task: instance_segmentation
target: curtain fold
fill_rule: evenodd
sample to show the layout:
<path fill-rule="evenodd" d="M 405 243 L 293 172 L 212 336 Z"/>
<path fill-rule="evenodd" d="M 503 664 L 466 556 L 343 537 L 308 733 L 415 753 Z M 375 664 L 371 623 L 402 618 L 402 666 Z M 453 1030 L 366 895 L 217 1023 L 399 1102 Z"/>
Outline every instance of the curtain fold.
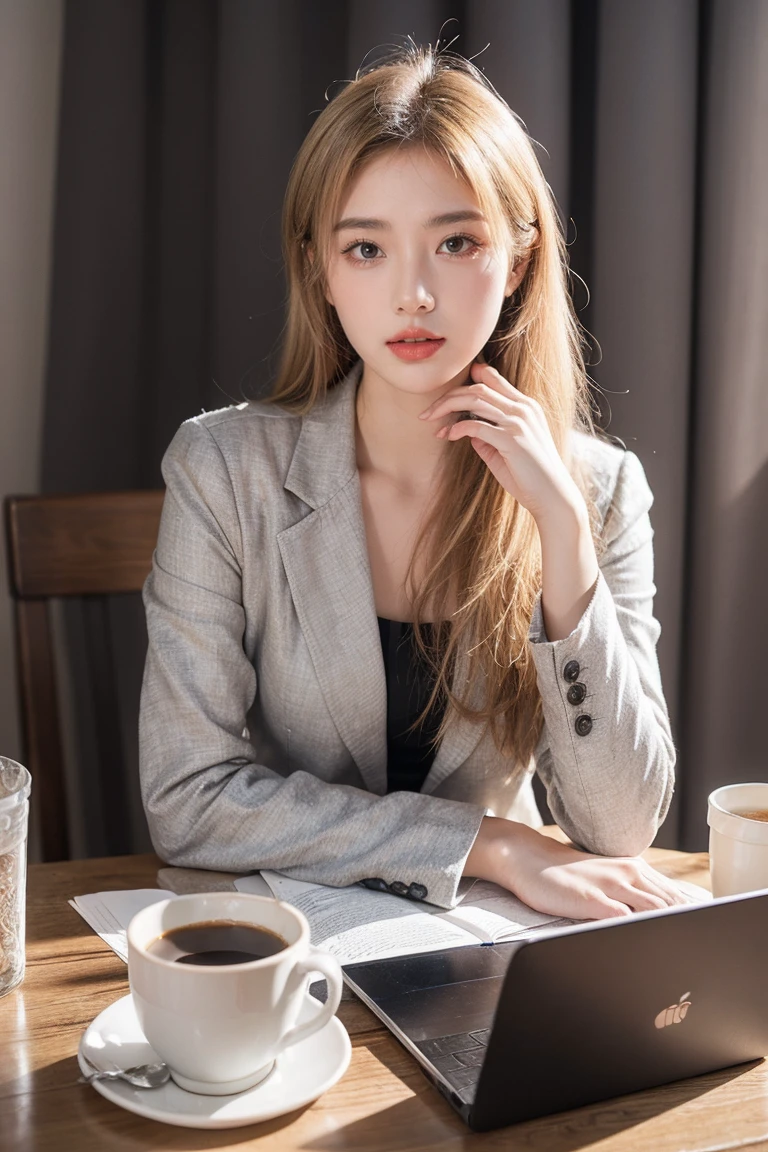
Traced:
<path fill-rule="evenodd" d="M 510 106 L 523 120 L 529 133 L 537 143 L 537 156 L 561 209 L 569 205 L 569 188 L 571 81 L 571 8 L 569 0 L 475 0 L 466 7 L 465 33 L 453 48 L 467 55 L 483 71 Z"/>
<path fill-rule="evenodd" d="M 603 4 L 600 11 L 594 218 L 591 287 L 593 298 L 589 324 L 600 345 L 601 356 L 591 372 L 598 384 L 603 426 L 640 456 L 655 496 L 652 518 L 655 550 L 656 614 L 662 626 L 658 650 L 674 733 L 678 733 L 685 524 L 688 488 L 690 365 L 692 337 L 694 224 L 697 212 L 696 165 L 699 13 L 696 0 L 648 0 L 642 5 Z M 682 788 L 678 789 L 660 841 L 673 847 Z"/>
<path fill-rule="evenodd" d="M 768 220 L 765 209 L 768 174 L 768 6 L 759 0 L 715 0 L 707 14 L 710 24 L 704 67 L 702 122 L 701 200 L 696 239 L 699 255 L 696 295 L 697 316 L 692 401 L 693 457 L 689 492 L 690 528 L 685 600 L 684 713 L 680 733 L 684 762 L 681 846 L 701 847 L 701 817 L 709 790 L 727 782 L 768 780 L 768 759 L 762 722 L 768 702 L 765 655 L 768 645 L 768 611 L 765 598 L 765 574 L 768 569 Z"/>
<path fill-rule="evenodd" d="M 679 754 L 676 804 L 658 842 L 693 849 L 706 847 L 706 793 L 721 782 L 767 777 L 758 715 L 765 695 L 758 666 L 768 631 L 759 583 L 766 556 L 768 393 L 766 381 L 768 231 L 762 206 L 768 175 L 768 6 L 758 0 L 472 0 L 327 0 L 321 6 L 301 0 L 68 0 L 66 7 L 51 309 L 45 406 L 42 489 L 48 492 L 159 486 L 161 455 L 182 419 L 268 392 L 275 372 L 285 299 L 279 231 L 282 196 L 294 155 L 317 114 L 355 71 L 409 34 L 418 42 L 442 40 L 474 60 L 528 126 L 566 224 L 580 317 L 602 349 L 591 365 L 604 425 L 639 455 L 655 493 L 656 608 L 662 627 L 659 656 Z M 96 819 L 100 764 L 86 733 L 93 719 L 83 612 L 64 606 L 62 662 L 74 672 L 68 717 L 72 803 L 80 806 L 77 850 L 82 854 L 115 851 Z M 111 605 L 122 730 L 114 735 L 124 754 L 127 796 L 126 845 L 148 844 L 138 793 L 135 720 L 146 639 L 140 600 L 136 597 Z"/>

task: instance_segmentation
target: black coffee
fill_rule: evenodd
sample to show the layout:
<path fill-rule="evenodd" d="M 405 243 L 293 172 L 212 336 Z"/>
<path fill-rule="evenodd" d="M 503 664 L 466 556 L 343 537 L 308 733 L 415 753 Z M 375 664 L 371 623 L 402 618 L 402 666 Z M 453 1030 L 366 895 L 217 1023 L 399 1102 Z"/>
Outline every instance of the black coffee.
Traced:
<path fill-rule="evenodd" d="M 287 941 L 271 930 L 246 923 L 227 921 L 211 921 L 181 927 L 170 930 L 152 942 L 146 950 L 152 955 L 175 963 L 201 965 L 227 965 L 247 963 L 273 955 L 288 947 Z"/>

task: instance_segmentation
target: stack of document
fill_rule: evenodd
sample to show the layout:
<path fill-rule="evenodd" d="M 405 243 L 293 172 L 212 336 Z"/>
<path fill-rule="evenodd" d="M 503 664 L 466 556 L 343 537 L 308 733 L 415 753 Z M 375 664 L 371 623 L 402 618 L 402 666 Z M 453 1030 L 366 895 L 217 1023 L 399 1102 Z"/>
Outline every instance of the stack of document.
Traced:
<path fill-rule="evenodd" d="M 239 891 L 272 896 L 298 908 L 309 922 L 312 943 L 335 956 L 341 964 L 452 948 L 481 943 L 492 945 L 579 923 L 534 911 L 506 890 L 488 881 L 467 879 L 461 881 L 458 906 L 448 910 L 355 885 L 339 888 L 297 881 L 273 871 L 236 878 L 233 886 Z M 127 962 L 126 927 L 134 914 L 151 903 L 175 896 L 170 890 L 148 889 L 118 892 L 103 892 L 77 897 L 70 903 L 121 958 Z M 711 895 L 704 889 L 686 882 L 677 882 L 693 904 L 711 900 Z"/>

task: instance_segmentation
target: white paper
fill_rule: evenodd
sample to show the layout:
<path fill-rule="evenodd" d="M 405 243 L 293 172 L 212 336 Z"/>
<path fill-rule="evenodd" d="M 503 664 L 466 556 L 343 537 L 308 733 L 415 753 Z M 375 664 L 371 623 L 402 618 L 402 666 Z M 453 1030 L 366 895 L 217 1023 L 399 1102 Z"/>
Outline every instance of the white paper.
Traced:
<path fill-rule="evenodd" d="M 526 928 L 561 923 L 560 919 L 536 912 L 496 885 L 479 881 L 470 884 L 457 908 L 447 912 L 436 906 L 408 901 L 400 897 L 355 885 L 339 888 L 299 881 L 271 871 L 263 871 L 262 876 L 276 897 L 298 908 L 308 920 L 312 943 L 334 955 L 342 964 L 371 959 L 433 951 L 512 938 Z M 246 877 L 234 881 L 238 891 L 250 891 L 252 878 Z"/>
<path fill-rule="evenodd" d="M 355 885 L 342 889 L 298 881 L 271 871 L 241 877 L 234 882 L 237 891 L 274 896 L 300 909 L 309 921 L 312 943 L 333 953 L 341 963 L 444 949 L 479 942 L 500 942 L 531 935 L 542 929 L 577 923 L 536 912 L 505 890 L 487 881 L 462 882 L 460 904 L 449 912 L 428 904 L 411 902 L 391 894 L 374 891 Z M 68 902 L 125 963 L 128 957 L 126 929 L 134 914 L 153 903 L 175 897 L 175 893 L 160 888 L 93 893 L 76 897 Z M 694 904 L 712 900 L 709 891 L 685 881 L 676 882 Z"/>
<path fill-rule="evenodd" d="M 312 943 L 335 956 L 341 964 L 383 957 L 438 950 L 477 942 L 477 937 L 426 912 L 420 907 L 393 895 L 372 891 L 356 885 L 338 888 L 298 881 L 270 871 L 261 873 L 276 897 L 295 907 L 305 915 L 309 924 Z M 251 876 L 235 880 L 236 889 L 245 892 L 251 891 Z"/>
<path fill-rule="evenodd" d="M 241 892 L 257 891 L 254 885 L 257 880 L 267 883 L 275 897 L 298 908 L 308 920 L 312 943 L 334 955 L 341 964 L 450 948 L 478 943 L 499 943 L 536 935 L 539 931 L 587 922 L 548 915 L 534 910 L 505 889 L 489 881 L 469 880 L 461 881 L 459 904 L 449 911 L 424 903 L 416 903 L 394 895 L 354 885 L 340 888 L 299 881 L 266 869 L 259 877 L 249 876 L 236 879 L 235 886 Z M 708 900 L 712 897 L 705 889 L 680 881 L 679 886 L 693 902 Z"/>
<path fill-rule="evenodd" d="M 126 930 L 130 921 L 137 912 L 154 903 L 174 897 L 173 892 L 157 889 L 100 892 L 76 897 L 68 902 L 126 964 L 128 957 Z"/>

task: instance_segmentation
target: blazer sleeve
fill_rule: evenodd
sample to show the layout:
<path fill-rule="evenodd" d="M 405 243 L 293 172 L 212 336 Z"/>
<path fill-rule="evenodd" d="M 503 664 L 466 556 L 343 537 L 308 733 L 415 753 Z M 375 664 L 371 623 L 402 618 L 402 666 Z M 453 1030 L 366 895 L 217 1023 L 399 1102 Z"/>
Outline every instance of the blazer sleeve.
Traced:
<path fill-rule="evenodd" d="M 565 639 L 547 642 L 539 593 L 529 633 L 543 706 L 544 727 L 536 754 L 536 769 L 546 788 L 549 807 L 558 824 L 577 845 L 593 853 L 615 856 L 639 854 L 651 843 L 669 808 L 674 782 L 675 752 L 655 648 L 662 628 L 653 615 L 653 533 L 648 512 L 654 499 L 636 454 L 624 452 L 604 524 L 605 547 L 591 601 L 573 632 Z"/>
<path fill-rule="evenodd" d="M 141 697 L 139 733 L 142 796 L 152 841 L 158 854 L 170 864 L 229 871 L 272 868 L 299 879 L 342 887 L 368 878 L 395 885 L 395 891 L 448 908 L 455 904 L 458 883 L 485 811 L 484 806 L 409 792 L 378 796 L 362 788 L 326 782 L 301 769 L 285 776 L 260 763 L 245 721 L 258 689 L 256 672 L 243 646 L 246 623 L 242 592 L 244 544 L 231 479 L 219 447 L 205 425 L 189 420 L 177 433 L 162 461 L 166 492 L 154 562 L 143 591 L 149 641 Z"/>

